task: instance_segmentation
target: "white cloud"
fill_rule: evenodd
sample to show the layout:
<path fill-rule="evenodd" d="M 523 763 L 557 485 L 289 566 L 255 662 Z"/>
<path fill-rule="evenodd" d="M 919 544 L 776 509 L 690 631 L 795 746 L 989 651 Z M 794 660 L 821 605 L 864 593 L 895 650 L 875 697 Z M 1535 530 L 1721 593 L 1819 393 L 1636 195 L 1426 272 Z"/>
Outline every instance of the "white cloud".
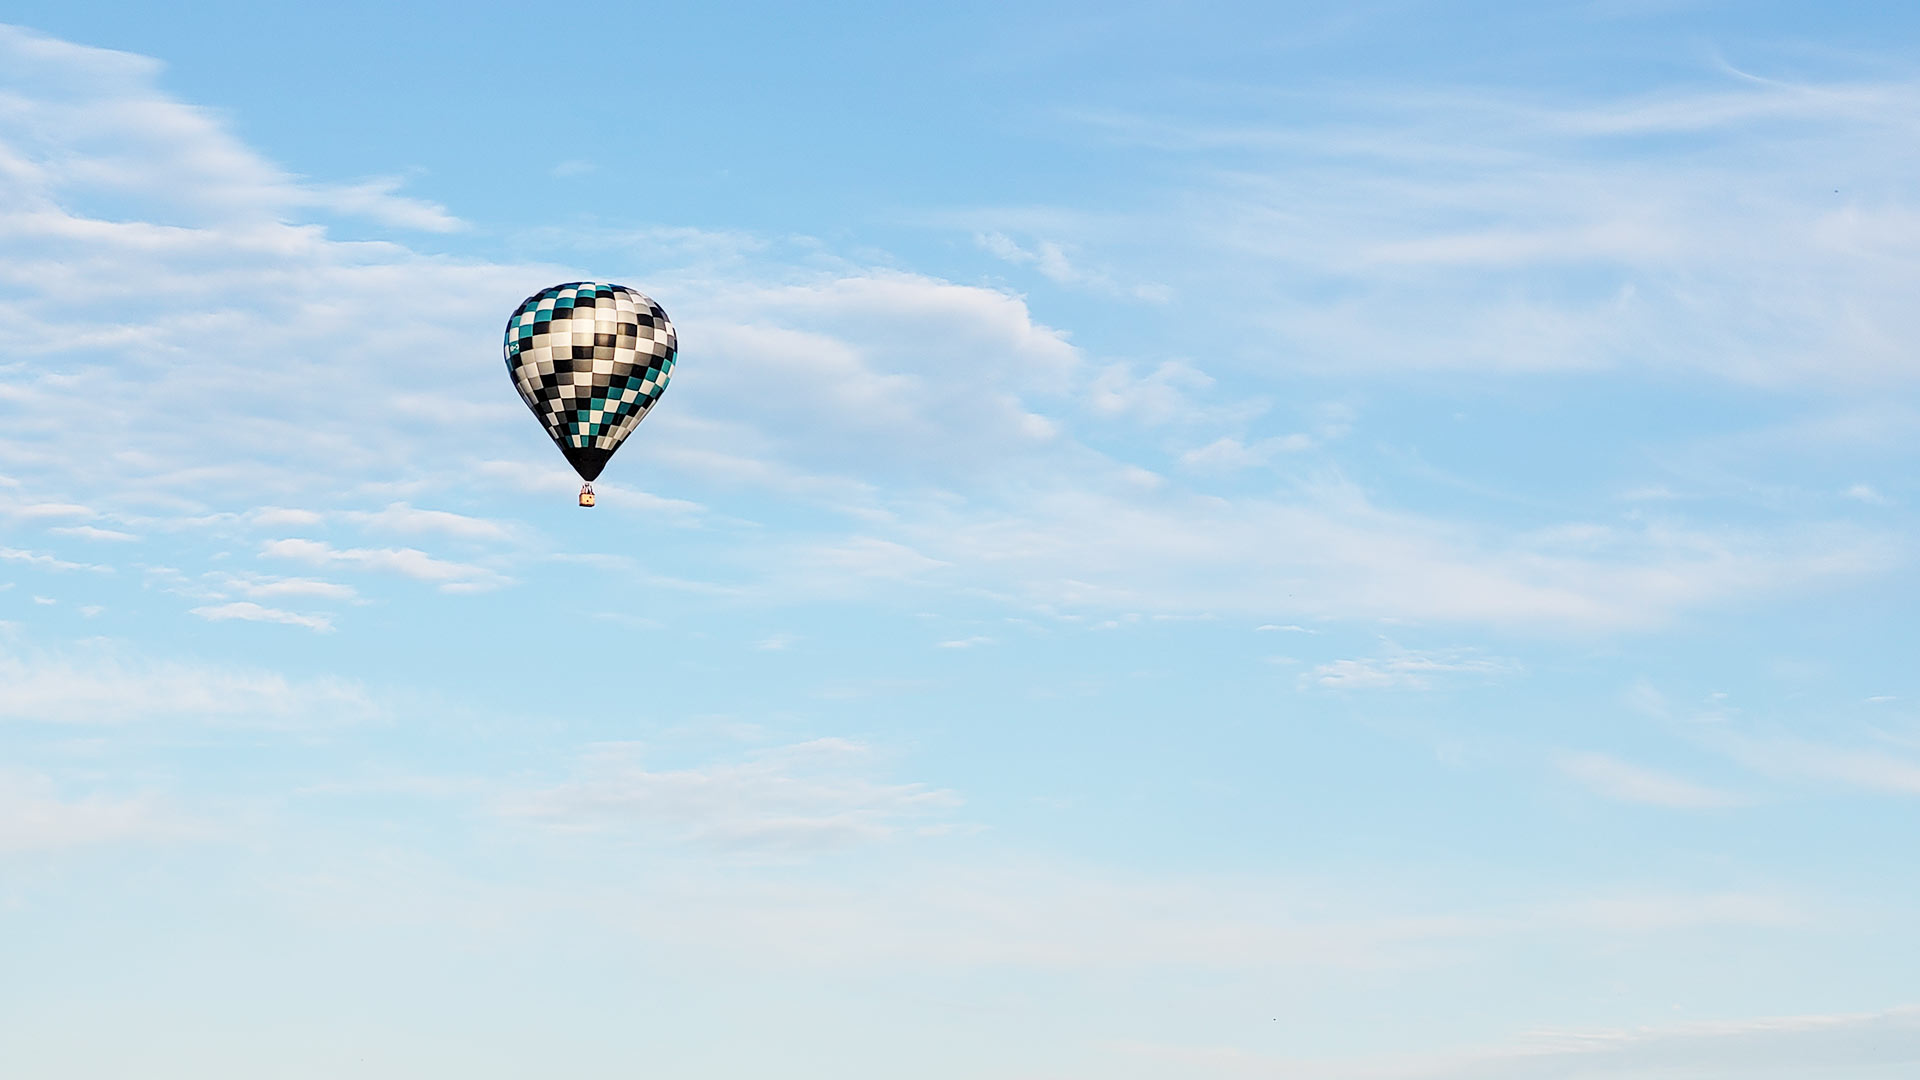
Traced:
<path fill-rule="evenodd" d="M 270 527 L 319 525 L 325 521 L 325 515 L 315 511 L 291 508 L 271 507 L 263 507 L 248 514 L 249 520 L 258 525 Z"/>
<path fill-rule="evenodd" d="M 1171 299 L 1171 291 L 1164 286 L 1151 284 L 1124 286 L 1115 281 L 1109 271 L 1078 266 L 1061 244 L 1050 240 L 1040 240 L 1031 248 L 1024 247 L 1005 234 L 997 232 L 976 233 L 975 242 L 983 249 L 1006 262 L 1034 267 L 1041 275 L 1058 284 L 1083 288 L 1092 291 L 1161 305 Z"/>
<path fill-rule="evenodd" d="M 524 294 L 525 271 L 421 256 L 389 242 L 342 242 L 298 218 L 309 209 L 358 216 L 388 226 L 442 231 L 458 224 L 438 206 L 398 195 L 393 180 L 331 185 L 307 183 L 272 165 L 235 137 L 219 114 L 169 99 L 158 87 L 154 61 L 0 29 L 0 74 L 10 106 L 0 118 L 0 158 L 34 164 L 0 172 L 0 246 L 7 248 L 8 317 L 33 343 L 0 394 L 7 416 L 0 457 L 32 465 L 34 488 L 88 492 L 103 505 L 165 505 L 179 517 L 151 521 L 154 529 L 172 529 L 188 518 L 215 527 L 239 513 L 265 525 L 318 525 L 333 508 L 294 511 L 274 504 L 328 497 L 413 469 L 454 471 L 434 442 L 469 397 L 490 402 L 463 358 L 488 352 L 486 336 L 467 333 Z M 379 326 L 362 317 L 403 288 L 431 290 L 445 298 L 447 316 Z M 55 456 L 41 450 L 60 437 L 55 403 L 88 395 L 100 437 Z M 432 385 L 444 407 L 438 414 L 400 416 L 406 396 Z M 96 305 L 82 316 L 61 300 L 83 287 Z M 90 508 L 52 503 L 33 512 L 91 518 Z M 111 220 L 91 210 L 113 206 Z"/>
<path fill-rule="evenodd" d="M 1894 795 L 1920 795 L 1920 760 L 1884 749 L 1857 748 L 1786 737 L 1770 738 L 1727 735 L 1717 737 L 1712 743 L 1741 763 L 1758 772 L 1775 777 L 1825 783 Z"/>
<path fill-rule="evenodd" d="M 1180 456 L 1181 463 L 1192 467 L 1220 469 L 1248 468 L 1267 464 L 1280 454 L 1300 452 L 1314 448 L 1315 443 L 1311 436 L 1301 433 L 1266 438 L 1247 444 L 1236 438 L 1224 436 L 1205 445 L 1183 452 Z"/>
<path fill-rule="evenodd" d="M 240 601 L 192 608 L 190 613 L 211 621 L 234 620 L 272 622 L 303 627 L 320 632 L 330 632 L 333 628 L 331 620 L 324 615 L 305 615 L 264 606 L 248 601 Z"/>
<path fill-rule="evenodd" d="M 459 224 L 437 205 L 395 194 L 397 180 L 375 180 L 347 186 L 309 185 L 270 165 L 237 140 L 211 112 L 169 99 L 156 87 L 160 66 L 148 58 L 60 41 L 16 27 L 0 25 L 0 58 L 11 75 L 38 90 L 39 96 L 14 98 L 0 133 L 22 141 L 56 131 L 66 154 L 18 161 L 5 179 L 39 195 L 63 188 L 150 198 L 163 189 L 171 206 L 238 219 L 275 216 L 302 207 L 320 208 L 400 227 L 443 231 Z"/>
<path fill-rule="evenodd" d="M 228 726 L 283 728 L 356 722 L 378 712 L 373 703 L 356 684 L 336 679 L 292 679 L 270 671 L 147 659 L 104 647 L 63 653 L 0 653 L 0 719 L 52 724 L 115 724 L 164 721 L 186 721 Z"/>
<path fill-rule="evenodd" d="M 1080 376 L 1081 354 L 1060 331 L 1038 324 L 1022 299 L 1002 292 L 878 269 L 774 286 L 723 280 L 697 282 L 675 318 L 703 328 L 701 377 L 674 386 L 676 409 L 648 420 L 657 433 L 641 454 L 676 470 L 693 467 L 721 479 L 787 489 L 797 495 L 859 505 L 869 502 L 875 485 L 977 484 L 985 469 L 1049 447 L 1059 431 L 1042 404 L 1066 405 Z"/>
<path fill-rule="evenodd" d="M 115 799 L 96 796 L 72 800 L 61 799 L 55 784 L 47 777 L 0 771 L 0 856 L 63 851 L 133 840 L 172 838 L 186 833 L 185 824 L 149 798 Z"/>
<path fill-rule="evenodd" d="M 415 508 L 404 502 L 396 502 L 377 512 L 345 512 L 343 517 L 369 529 L 412 534 L 435 533 L 471 540 L 505 540 L 511 531 L 500 523 L 446 511 Z"/>
<path fill-rule="evenodd" d="M 124 542 L 138 541 L 140 536 L 122 531 L 98 528 L 90 525 L 79 525 L 77 526 L 57 527 L 49 530 L 53 533 L 78 537 L 84 539 L 99 541 Z"/>
<path fill-rule="evenodd" d="M 1301 676 L 1301 684 L 1337 689 L 1431 689 L 1435 676 L 1469 675 L 1494 676 L 1512 674 L 1519 666 L 1510 660 L 1477 656 L 1467 650 L 1448 650 L 1436 652 L 1397 650 L 1385 656 L 1359 659 L 1344 659 L 1318 665 L 1310 672 Z"/>
<path fill-rule="evenodd" d="M 351 185 L 305 185 L 288 194 L 289 205 L 308 205 L 345 215 L 365 218 L 385 225 L 430 232 L 449 232 L 464 228 L 466 224 L 438 204 L 396 194 L 403 182 L 395 178 L 382 178 Z"/>
<path fill-rule="evenodd" d="M 1213 611 L 1348 618 L 1371 617 L 1602 628 L 1655 627 L 1677 611 L 1836 577 L 1877 572 L 1897 564 L 1897 550 L 1887 537 L 1841 528 L 1818 528 L 1754 537 L 1663 526 L 1587 528 L 1513 535 L 1375 506 L 1364 493 L 1344 484 L 1285 499 L 1256 495 L 1227 499 L 1173 490 L 1158 497 L 1094 487 L 1026 489 L 1021 500 L 961 514 L 936 503 L 898 526 L 899 538 L 925 557 L 954 566 L 942 576 L 1058 610 Z"/>
<path fill-rule="evenodd" d="M 1741 80 L 1733 89 L 1677 95 L 1648 95 L 1639 100 L 1560 110 L 1521 111 L 1517 115 L 1544 129 L 1575 134 L 1613 136 L 1707 131 L 1742 126 L 1758 121 L 1811 121 L 1817 123 L 1863 123 L 1875 126 L 1893 121 L 1895 112 L 1916 103 L 1915 87 L 1900 85 L 1809 85 L 1757 79 L 1729 70 Z"/>
<path fill-rule="evenodd" d="M 1086 122 L 1120 141 L 1189 154 L 1186 189 L 1135 215 L 1131 237 L 1098 222 L 1086 229 L 1139 264 L 1183 269 L 1176 285 L 1202 318 L 1265 331 L 1275 361 L 1316 372 L 1468 371 L 1518 374 L 1617 369 L 1702 372 L 1737 381 L 1784 386 L 1910 382 L 1920 375 L 1909 348 L 1920 322 L 1909 301 L 1920 278 L 1912 252 L 1920 220 L 1893 192 L 1912 171 L 1906 120 L 1920 101 L 1920 83 L 1788 87 L 1731 73 L 1721 86 L 1559 108 L 1512 96 L 1439 92 L 1326 96 L 1324 121 L 1304 123 L 1289 111 L 1258 119 L 1267 104 L 1243 100 L 1236 120 L 1213 122 L 1203 115 L 1087 115 Z M 1624 148 L 1621 138 L 1657 131 L 1663 137 Z"/>
<path fill-rule="evenodd" d="M 806 854 L 894 837 L 911 821 L 945 813 L 960 802 L 953 793 L 920 785 L 877 782 L 863 775 L 870 752 L 864 745 L 840 739 L 820 739 L 762 751 L 747 760 L 676 769 L 648 769 L 639 748 L 615 745 L 602 748 L 583 764 L 580 777 L 557 786 L 529 791 L 508 799 L 502 806 L 510 815 L 566 828 L 629 831 L 648 838 L 685 840 L 763 854 Z"/>
<path fill-rule="evenodd" d="M 1603 797 L 1623 802 L 1686 809 L 1718 808 L 1738 805 L 1744 800 L 1727 792 L 1695 783 L 1655 770 L 1632 764 L 1603 753 L 1566 753 L 1557 760 L 1558 767 L 1569 776 Z"/>
<path fill-rule="evenodd" d="M 949 565 L 900 543 L 871 537 L 853 537 L 837 544 L 819 545 L 807 549 L 801 557 L 810 563 L 866 578 L 911 579 Z"/>
<path fill-rule="evenodd" d="M 293 538 L 267 542 L 262 549 L 263 556 L 294 560 L 318 566 L 342 566 L 397 574 L 422 581 L 437 583 L 445 590 L 495 587 L 506 582 L 503 576 L 485 567 L 439 559 L 417 549 L 339 549 L 324 541 Z"/>
<path fill-rule="evenodd" d="M 1301 1080 L 1681 1080 L 1802 1080 L 1811 1076 L 1855 1080 L 1896 1080 L 1920 1065 L 1920 1006 L 1902 1006 L 1877 1012 L 1796 1015 L 1607 1029 L 1538 1031 L 1506 1045 L 1435 1054 L 1411 1054 L 1343 1061 L 1275 1057 L 1238 1050 L 1132 1043 L 1126 1046 L 1131 1055 L 1191 1077 L 1297 1077 Z"/>
<path fill-rule="evenodd" d="M 1329 975 L 1342 972 L 1414 974 L 1444 957 L 1458 963 L 1466 949 L 1516 948 L 1533 957 L 1573 939 L 1591 946 L 1732 928 L 1772 929 L 1805 921 L 1798 908 L 1768 897 L 1737 894 L 1609 895 L 1573 902 L 1546 901 L 1494 910 L 1437 912 L 1382 910 L 1376 897 L 1344 897 L 1298 883 L 1230 877 L 1104 873 L 1060 862 L 1000 861 L 915 868 L 853 883 L 745 883 L 736 878 L 683 881 L 686 894 L 658 898 L 676 914 L 677 941 L 722 954 L 749 954 L 757 971 L 769 964 L 824 966 L 835 971 L 1086 973 L 1108 978 L 1164 973 L 1277 973 L 1304 994 L 1326 985 Z"/>
<path fill-rule="evenodd" d="M 1656 717 L 1665 717 L 1669 711 L 1666 697 L 1649 681 L 1644 678 L 1635 680 L 1623 694 L 1623 699 L 1630 708 L 1645 715 Z"/>
<path fill-rule="evenodd" d="M 1122 363 L 1107 366 L 1092 379 L 1088 391 L 1089 404 L 1094 413 L 1108 417 L 1132 417 L 1150 425 L 1215 418 L 1216 411 L 1203 408 L 1195 399 L 1215 387 L 1217 381 L 1190 363 L 1169 359 L 1160 363 L 1148 374 L 1136 375 L 1131 365 Z M 1259 411 L 1257 406 L 1240 405 L 1226 411 L 1228 416 L 1244 416 Z"/>
<path fill-rule="evenodd" d="M 11 511 L 17 516 L 30 519 L 92 518 L 96 512 L 83 505 L 63 503 L 38 503 L 21 506 Z"/>
<path fill-rule="evenodd" d="M 288 578 L 257 577 L 243 579 L 229 578 L 226 586 L 237 589 L 254 598 L 293 597 L 346 602 L 352 602 L 358 599 L 357 591 L 348 585 L 310 578 Z"/>
<path fill-rule="evenodd" d="M 47 554 L 12 548 L 0 548 L 0 560 L 14 561 L 39 568 L 64 571 L 81 570 L 100 572 L 111 572 L 113 568 L 106 566 L 71 562 Z"/>

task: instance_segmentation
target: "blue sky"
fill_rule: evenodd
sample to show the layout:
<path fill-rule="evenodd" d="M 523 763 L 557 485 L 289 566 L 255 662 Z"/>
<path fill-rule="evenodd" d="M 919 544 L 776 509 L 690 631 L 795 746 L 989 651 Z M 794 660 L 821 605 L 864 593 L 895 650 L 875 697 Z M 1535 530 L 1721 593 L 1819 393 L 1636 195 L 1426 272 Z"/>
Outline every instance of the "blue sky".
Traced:
<path fill-rule="evenodd" d="M 41 1077 L 786 1076 L 1386 1080 L 1904 1078 L 1920 1060 L 1913 836 L 1920 758 L 1912 643 L 1920 313 L 1920 16 L 1870 6 L 1601 1 L 1569 4 L 1152 5 L 531 12 L 522 5 L 59 6 L 0 33 L 0 472 L 0 1072 Z M 593 511 L 499 366 L 499 332 L 522 296 L 579 277 L 633 284 L 673 314 L 683 349 L 670 392 L 607 470 Z"/>

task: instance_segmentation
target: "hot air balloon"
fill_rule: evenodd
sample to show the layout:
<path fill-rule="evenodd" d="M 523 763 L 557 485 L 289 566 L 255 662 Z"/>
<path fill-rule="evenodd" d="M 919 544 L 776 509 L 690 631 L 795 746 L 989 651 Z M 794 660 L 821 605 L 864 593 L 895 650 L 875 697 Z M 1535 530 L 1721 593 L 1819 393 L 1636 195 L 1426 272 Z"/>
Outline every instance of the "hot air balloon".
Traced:
<path fill-rule="evenodd" d="M 635 429 L 666 388 L 677 353 L 677 334 L 663 309 L 649 297 L 624 285 L 573 281 L 543 290 L 523 300 L 507 324 L 504 346 L 505 362 L 518 392 L 583 481 L 579 505 L 594 505 L 591 483 L 601 473 L 611 455 Z"/>

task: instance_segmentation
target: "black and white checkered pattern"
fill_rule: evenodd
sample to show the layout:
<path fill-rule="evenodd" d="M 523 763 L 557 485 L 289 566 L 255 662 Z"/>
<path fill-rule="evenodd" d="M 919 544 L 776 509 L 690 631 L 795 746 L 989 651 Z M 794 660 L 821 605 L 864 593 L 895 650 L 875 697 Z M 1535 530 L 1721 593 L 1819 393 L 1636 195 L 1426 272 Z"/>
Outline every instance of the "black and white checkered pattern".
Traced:
<path fill-rule="evenodd" d="M 677 336 L 664 310 L 645 295 L 625 286 L 590 282 L 572 282 L 543 290 L 523 301 L 508 323 L 504 346 L 506 364 L 521 396 L 583 479 L 591 482 L 664 391 L 677 356 Z"/>

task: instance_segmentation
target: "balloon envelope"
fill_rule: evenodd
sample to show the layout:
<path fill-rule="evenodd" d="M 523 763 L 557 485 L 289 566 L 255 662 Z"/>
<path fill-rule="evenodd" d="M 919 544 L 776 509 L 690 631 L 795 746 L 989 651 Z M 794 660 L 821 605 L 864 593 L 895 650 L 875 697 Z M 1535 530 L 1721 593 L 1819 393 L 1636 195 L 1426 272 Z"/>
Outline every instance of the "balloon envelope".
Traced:
<path fill-rule="evenodd" d="M 664 310 L 648 297 L 626 286 L 592 282 L 572 282 L 545 289 L 524 300 L 507 324 L 504 347 L 506 365 L 519 393 L 582 479 L 594 481 L 613 453 L 641 421 L 666 388 L 677 353 L 677 336 Z"/>

